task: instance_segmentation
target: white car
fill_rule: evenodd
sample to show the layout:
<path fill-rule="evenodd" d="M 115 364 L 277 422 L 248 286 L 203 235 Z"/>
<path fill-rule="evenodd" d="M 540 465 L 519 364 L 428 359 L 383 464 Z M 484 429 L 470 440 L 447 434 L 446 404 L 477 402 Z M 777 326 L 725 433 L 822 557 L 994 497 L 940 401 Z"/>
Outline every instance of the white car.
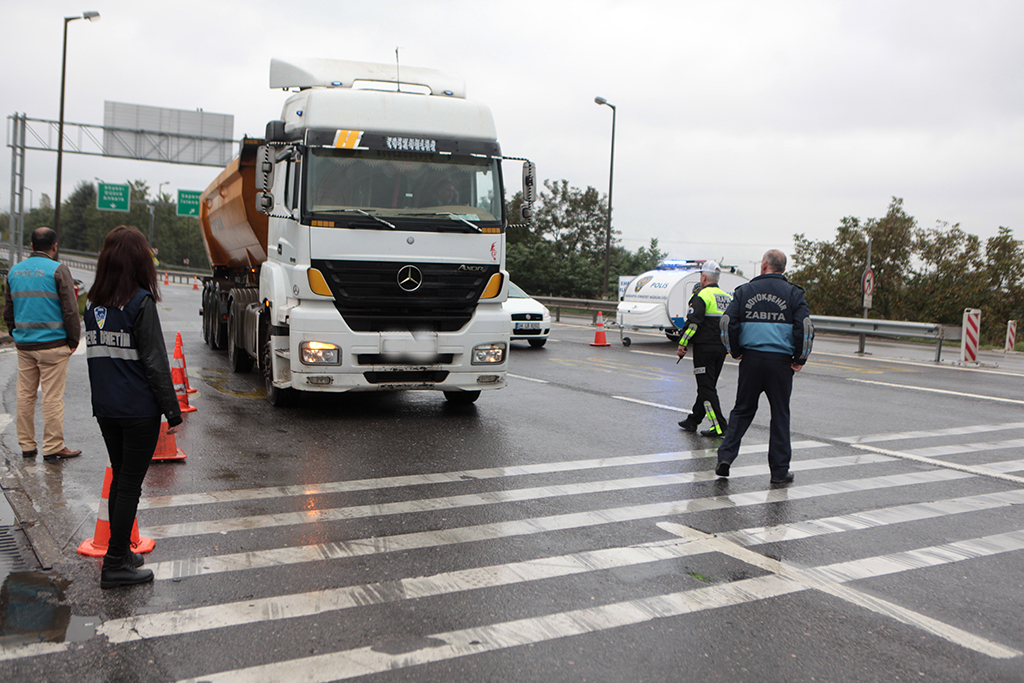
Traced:
<path fill-rule="evenodd" d="M 509 282 L 509 297 L 503 304 L 503 308 L 511 314 L 511 340 L 526 340 L 533 348 L 540 348 L 546 343 L 551 327 L 549 311 L 544 305 L 532 298 L 516 285 Z"/>

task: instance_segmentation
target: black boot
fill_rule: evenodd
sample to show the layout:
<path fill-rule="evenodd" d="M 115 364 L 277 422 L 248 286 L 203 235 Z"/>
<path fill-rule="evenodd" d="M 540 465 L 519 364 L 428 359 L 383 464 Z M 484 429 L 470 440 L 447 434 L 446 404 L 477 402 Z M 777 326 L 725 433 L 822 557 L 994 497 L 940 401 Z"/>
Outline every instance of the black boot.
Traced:
<path fill-rule="evenodd" d="M 106 589 L 152 582 L 154 577 L 152 570 L 147 569 L 140 569 L 132 565 L 134 559 L 132 555 L 142 558 L 129 551 L 129 555 L 118 558 L 114 558 L 108 555 L 104 557 L 100 585 L 101 589 Z"/>
<path fill-rule="evenodd" d="M 128 556 L 128 563 L 133 567 L 139 568 L 145 564 L 145 559 L 143 555 L 136 553 L 132 551 L 129 551 Z"/>

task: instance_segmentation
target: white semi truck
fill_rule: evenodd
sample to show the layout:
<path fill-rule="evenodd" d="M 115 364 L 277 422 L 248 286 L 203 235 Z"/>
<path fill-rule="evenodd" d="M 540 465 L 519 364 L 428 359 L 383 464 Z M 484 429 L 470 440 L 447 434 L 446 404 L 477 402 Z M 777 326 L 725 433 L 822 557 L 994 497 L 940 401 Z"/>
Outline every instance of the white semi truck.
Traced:
<path fill-rule="evenodd" d="M 299 392 L 389 391 L 415 389 L 441 390 L 452 403 L 471 403 L 484 391 L 505 387 L 511 321 L 502 308 L 508 289 L 505 248 L 506 212 L 501 153 L 489 108 L 466 99 L 463 79 L 433 70 L 333 60 L 275 61 L 270 62 L 270 87 L 291 90 L 280 119 L 268 122 L 264 139 L 243 138 L 239 154 L 201 196 L 200 225 L 214 275 L 204 279 L 202 311 L 204 338 L 213 348 L 226 348 L 232 371 L 247 372 L 257 365 L 264 379 L 268 398 L 275 406 L 287 403 Z M 535 175 L 532 164 L 523 163 L 524 221 L 529 218 Z"/>

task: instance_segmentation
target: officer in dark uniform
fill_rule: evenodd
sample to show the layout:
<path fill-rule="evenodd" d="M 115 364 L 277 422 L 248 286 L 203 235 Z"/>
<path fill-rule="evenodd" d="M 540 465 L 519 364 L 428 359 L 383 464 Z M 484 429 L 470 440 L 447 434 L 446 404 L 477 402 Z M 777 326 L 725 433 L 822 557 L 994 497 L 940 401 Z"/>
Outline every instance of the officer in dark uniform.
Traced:
<path fill-rule="evenodd" d="M 678 424 L 684 431 L 695 432 L 706 415 L 705 402 L 711 406 L 713 413 L 711 428 L 700 433 L 704 436 L 716 437 L 723 434 L 727 426 L 721 408 L 717 391 L 717 384 L 727 353 L 720 333 L 720 320 L 731 300 L 731 296 L 719 288 L 720 268 L 714 261 L 706 261 L 701 268 L 700 287 L 690 299 L 686 321 L 687 325 L 681 337 L 677 351 L 679 359 L 686 356 L 689 346 L 693 348 L 694 373 L 697 387 L 697 398 L 689 416 Z"/>
<path fill-rule="evenodd" d="M 768 457 L 772 483 L 779 484 L 794 481 L 791 471 L 790 400 L 794 373 L 801 369 L 809 356 L 813 339 L 813 328 L 803 290 L 785 279 L 786 257 L 780 250 L 769 250 L 763 257 L 760 267 L 761 275 L 736 289 L 732 301 L 721 320 L 723 333 L 727 333 L 729 352 L 740 361 L 736 402 L 729 419 L 729 428 L 718 450 L 718 461 L 715 471 L 718 476 L 727 478 L 732 463 L 738 455 L 742 438 L 755 416 L 761 392 L 767 395 L 771 411 Z"/>

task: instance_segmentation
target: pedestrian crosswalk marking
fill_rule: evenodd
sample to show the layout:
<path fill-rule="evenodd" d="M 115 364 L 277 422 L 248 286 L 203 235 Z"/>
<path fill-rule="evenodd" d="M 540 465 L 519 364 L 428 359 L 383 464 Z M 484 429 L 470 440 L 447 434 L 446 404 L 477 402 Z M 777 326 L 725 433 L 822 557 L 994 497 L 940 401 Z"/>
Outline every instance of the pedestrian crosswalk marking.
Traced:
<path fill-rule="evenodd" d="M 875 453 L 887 455 L 936 467 L 941 467 L 953 470 L 969 473 L 974 475 L 997 479 L 1016 484 L 1024 484 L 1024 477 L 1014 475 L 1006 473 L 1007 466 L 1014 468 L 1010 472 L 1021 468 L 1013 461 L 1009 462 L 1003 461 L 988 465 L 975 466 L 953 463 L 919 455 L 909 452 L 884 449 L 862 444 L 851 444 L 851 447 Z"/>
<path fill-rule="evenodd" d="M 715 479 L 716 475 L 708 470 L 670 474 L 657 474 L 640 477 L 561 484 L 521 489 L 510 489 L 459 495 L 328 509 L 324 509 L 157 526 L 146 525 L 146 535 L 154 539 L 228 532 L 311 523 L 319 523 L 434 511 L 573 496 L 667 486 L 674 486 Z M 842 467 L 889 462 L 893 458 L 875 455 L 856 455 L 797 461 L 792 468 L 797 471 Z M 733 468 L 732 477 L 737 478 L 767 475 L 767 465 L 760 464 Z"/>
<path fill-rule="evenodd" d="M 597 526 L 718 509 L 743 507 L 783 501 L 794 502 L 798 500 L 911 485 L 950 481 L 972 477 L 968 473 L 940 469 L 927 471 L 758 491 L 739 494 L 663 502 L 468 526 L 371 538 L 230 554 L 182 560 L 165 561 L 149 565 L 158 580 L 176 579 L 299 563 L 388 553 L 531 535 L 548 532 Z"/>
<path fill-rule="evenodd" d="M 432 484 L 463 483 L 467 480 L 478 480 L 605 468 L 641 465 L 715 457 L 715 448 L 644 455 L 616 456 L 603 458 L 545 463 L 378 478 L 326 483 L 238 490 L 218 491 L 204 493 L 149 497 L 140 500 L 139 510 L 214 503 L 222 503 L 296 496 L 309 496 Z M 801 450 L 825 447 L 830 445 L 821 441 L 803 440 L 792 443 L 793 450 Z M 767 444 L 742 446 L 740 455 L 767 453 Z"/>
<path fill-rule="evenodd" d="M 687 541 L 676 538 L 622 548 L 611 548 L 499 565 L 448 572 L 436 575 L 259 599 L 145 615 L 109 621 L 100 626 L 99 633 L 114 642 L 124 642 L 298 617 L 403 599 L 419 598 L 540 580 L 674 559 L 705 552 Z M 973 496 L 937 503 L 905 505 L 772 527 L 757 527 L 716 534 L 721 538 L 742 546 L 801 539 L 820 535 L 873 528 L 1024 504 L 1024 489 L 1010 492 Z M 664 548 L 655 553 L 645 551 Z"/>
<path fill-rule="evenodd" d="M 393 655 L 370 646 L 211 674 L 183 680 L 178 683 L 232 683 L 239 681 L 290 679 L 324 683 L 559 639 L 571 637 L 762 600 L 812 589 L 822 590 L 846 599 L 995 658 L 1012 658 L 1020 656 L 1021 652 L 918 614 L 887 601 L 855 591 L 844 590 L 843 579 L 834 579 L 834 569 L 844 563 L 806 570 L 785 567 L 765 576 L 690 590 L 459 630 L 425 635 L 435 646 Z M 1013 532 L 949 545 L 911 551 L 926 558 L 937 549 L 959 546 L 934 558 L 928 566 L 937 566 L 974 558 L 1024 550 L 1024 532 Z M 876 565 L 886 574 L 913 569 L 911 565 L 880 562 Z M 726 547 L 711 540 L 702 547 L 723 551 Z"/>
<path fill-rule="evenodd" d="M 956 436 L 997 431 L 1020 429 L 1024 428 L 1024 422 L 1004 423 L 973 425 L 924 431 L 913 431 L 846 437 L 836 437 L 832 440 L 849 444 L 870 443 L 899 440 L 949 436 Z"/>

